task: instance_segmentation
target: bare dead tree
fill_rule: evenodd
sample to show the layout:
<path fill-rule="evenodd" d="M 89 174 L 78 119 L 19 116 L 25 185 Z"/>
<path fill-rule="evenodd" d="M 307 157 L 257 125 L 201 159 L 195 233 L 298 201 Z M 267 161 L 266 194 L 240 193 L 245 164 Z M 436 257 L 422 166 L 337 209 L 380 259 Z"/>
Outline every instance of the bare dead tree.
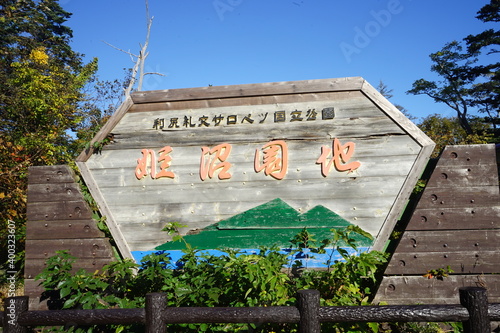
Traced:
<path fill-rule="evenodd" d="M 104 41 L 103 42 L 117 50 L 118 50 L 129 55 L 134 63 L 134 66 L 132 67 L 131 76 L 130 80 L 126 88 L 124 88 L 124 94 L 126 98 L 130 95 L 137 81 L 137 91 L 141 91 L 145 75 L 156 75 L 165 76 L 164 74 L 156 72 L 144 72 L 145 65 L 145 61 L 149 53 L 147 50 L 149 43 L 150 34 L 153 21 L 153 17 L 150 16 L 149 11 L 149 5 L 148 0 L 145 0 L 146 12 L 146 18 L 147 28 L 145 42 L 142 46 L 140 43 L 140 50 L 138 54 L 134 54 L 129 51 L 126 51 L 111 44 Z"/>

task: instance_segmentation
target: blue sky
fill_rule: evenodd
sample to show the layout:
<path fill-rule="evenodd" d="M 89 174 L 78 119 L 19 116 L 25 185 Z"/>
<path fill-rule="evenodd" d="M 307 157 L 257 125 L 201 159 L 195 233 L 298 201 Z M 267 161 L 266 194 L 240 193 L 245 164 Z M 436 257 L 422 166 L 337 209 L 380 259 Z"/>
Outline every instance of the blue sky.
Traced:
<path fill-rule="evenodd" d="M 149 0 L 150 13 L 154 18 L 146 67 L 147 71 L 164 73 L 165 77 L 149 76 L 145 81 L 144 90 L 184 88 L 212 85 L 224 85 L 362 76 L 375 87 L 381 79 L 393 92 L 392 102 L 404 106 L 413 116 L 422 117 L 435 113 L 451 116 L 455 113 L 445 106 L 436 104 L 427 96 L 406 95 L 412 84 L 418 78 L 437 79 L 430 71 L 431 64 L 428 55 L 439 50 L 448 42 L 461 39 L 472 33 L 478 33 L 490 27 L 475 18 L 477 10 L 490 1 L 482 0 L 350 0 Z M 74 36 L 72 46 L 75 51 L 85 54 L 87 59 L 99 57 L 99 77 L 105 81 L 123 77 L 123 69 L 134 66 L 129 56 L 106 45 L 103 41 L 137 54 L 140 43 L 144 43 L 146 31 L 145 5 L 143 0 L 60 0 L 62 7 L 74 15 L 67 23 L 73 30 Z"/>

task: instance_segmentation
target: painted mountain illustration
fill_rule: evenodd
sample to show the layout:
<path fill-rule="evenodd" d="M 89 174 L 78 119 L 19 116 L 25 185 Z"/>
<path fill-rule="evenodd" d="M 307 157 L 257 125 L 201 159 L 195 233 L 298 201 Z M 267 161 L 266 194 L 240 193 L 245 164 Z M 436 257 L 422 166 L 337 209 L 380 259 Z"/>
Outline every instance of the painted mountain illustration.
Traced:
<path fill-rule="evenodd" d="M 304 227 L 319 240 L 332 237 L 331 229 L 343 228 L 352 224 L 324 206 L 319 205 L 302 214 L 282 200 L 278 198 L 202 229 L 199 233 L 184 236 L 186 242 L 199 249 L 218 249 L 223 248 L 246 249 L 256 249 L 262 246 L 270 247 L 275 246 L 282 248 L 290 247 L 290 240 Z M 156 247 L 156 250 L 180 250 L 184 248 L 184 242 L 168 242 Z M 371 246 L 371 240 L 360 235 L 357 240 L 358 246 Z"/>

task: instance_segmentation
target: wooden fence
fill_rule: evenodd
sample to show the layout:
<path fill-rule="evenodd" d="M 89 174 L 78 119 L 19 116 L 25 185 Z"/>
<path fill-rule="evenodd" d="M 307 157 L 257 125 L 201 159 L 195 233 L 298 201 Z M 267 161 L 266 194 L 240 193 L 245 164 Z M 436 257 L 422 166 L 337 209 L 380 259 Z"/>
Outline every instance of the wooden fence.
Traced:
<path fill-rule="evenodd" d="M 131 324 L 138 323 L 145 324 L 145 333 L 167 333 L 167 324 L 182 323 L 298 323 L 298 332 L 303 333 L 319 333 L 321 322 L 463 322 L 465 333 L 490 333 L 490 321 L 500 321 L 500 303 L 488 304 L 486 289 L 478 287 L 466 287 L 459 290 L 461 305 L 419 305 L 355 306 L 320 307 L 320 293 L 315 290 L 303 290 L 297 294 L 297 306 L 247 307 L 216 307 L 210 308 L 192 307 L 170 308 L 166 306 L 167 295 L 162 293 L 152 293 L 147 295 L 145 308 L 127 309 L 65 310 L 28 311 L 29 296 L 22 296 L 4 299 L 5 311 L 1 313 L 3 333 L 20 333 L 29 332 L 30 327 L 42 326 Z"/>

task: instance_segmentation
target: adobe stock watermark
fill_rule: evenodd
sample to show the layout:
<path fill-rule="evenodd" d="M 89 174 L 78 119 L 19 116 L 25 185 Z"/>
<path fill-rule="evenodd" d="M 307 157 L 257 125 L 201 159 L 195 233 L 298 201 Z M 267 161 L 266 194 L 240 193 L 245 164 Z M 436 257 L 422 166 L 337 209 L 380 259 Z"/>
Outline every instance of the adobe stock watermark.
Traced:
<path fill-rule="evenodd" d="M 339 46 L 347 62 L 350 63 L 353 55 L 361 53 L 362 49 L 368 47 L 372 40 L 380 34 L 383 28 L 387 27 L 391 23 L 393 16 L 401 13 L 404 8 L 400 0 L 388 0 L 386 9 L 382 9 L 377 11 L 373 10 L 369 12 L 373 20 L 368 21 L 362 28 L 357 25 L 354 29 L 355 34 L 352 43 L 342 42 Z"/>
<path fill-rule="evenodd" d="M 243 0 L 213 0 L 212 4 L 221 22 L 224 21 L 224 16 L 226 12 L 232 12 L 235 8 L 243 3 Z"/>
<path fill-rule="evenodd" d="M 16 296 L 17 275 L 18 276 L 15 265 L 16 261 L 16 225 L 14 221 L 8 219 L 7 228 L 8 233 L 7 236 L 7 252 L 8 256 L 7 265 L 7 271 L 6 271 L 8 287 L 7 297 L 11 298 Z M 17 317 L 16 314 L 16 307 L 14 301 L 14 299 L 10 299 L 9 303 L 5 310 L 8 320 L 8 324 L 14 325 Z"/>

